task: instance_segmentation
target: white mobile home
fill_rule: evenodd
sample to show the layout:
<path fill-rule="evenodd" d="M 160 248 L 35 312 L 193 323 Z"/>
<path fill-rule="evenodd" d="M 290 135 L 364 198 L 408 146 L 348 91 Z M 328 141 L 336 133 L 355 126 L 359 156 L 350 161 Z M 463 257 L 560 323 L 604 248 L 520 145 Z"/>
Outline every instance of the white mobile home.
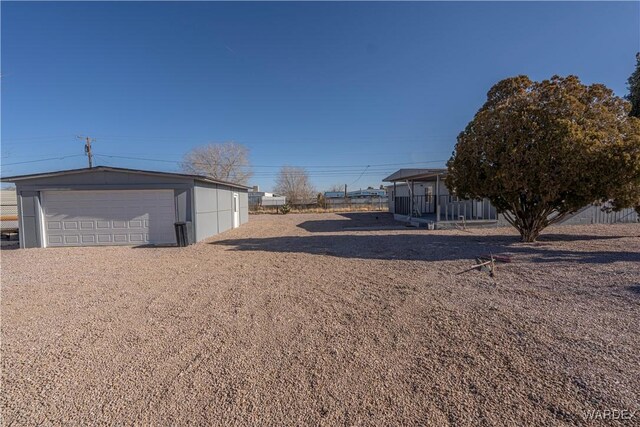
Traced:
<path fill-rule="evenodd" d="M 462 222 L 480 225 L 508 225 L 507 221 L 498 212 L 488 199 L 477 200 L 471 199 L 463 199 L 449 192 L 444 182 L 448 169 L 400 169 L 383 180 L 393 183 L 387 187 L 389 197 L 389 209 L 397 220 L 405 221 L 435 223 L 441 227 Z M 618 212 L 604 212 L 600 206 L 588 205 L 560 223 L 565 224 L 581 224 L 627 222 L 638 222 L 639 217 L 633 208 L 625 209 Z"/>

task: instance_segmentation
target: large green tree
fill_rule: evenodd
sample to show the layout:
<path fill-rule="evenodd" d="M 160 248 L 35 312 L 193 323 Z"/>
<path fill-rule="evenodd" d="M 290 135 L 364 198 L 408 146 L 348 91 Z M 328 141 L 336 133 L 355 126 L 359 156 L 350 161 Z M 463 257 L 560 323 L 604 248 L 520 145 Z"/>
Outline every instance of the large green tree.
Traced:
<path fill-rule="evenodd" d="M 627 82 L 629 93 L 625 98 L 631 103 L 631 108 L 630 115 L 636 117 L 640 117 L 640 53 L 636 53 L 636 66 L 634 71 L 629 78 Z"/>
<path fill-rule="evenodd" d="M 629 93 L 625 97 L 631 104 L 631 109 L 628 115 L 640 118 L 640 53 L 636 53 L 636 66 L 634 71 L 629 78 L 627 82 Z M 636 202 L 635 210 L 640 216 L 640 197 Z M 636 185 L 640 186 L 640 178 L 638 178 Z"/>
<path fill-rule="evenodd" d="M 532 81 L 526 76 L 518 76 L 500 81 L 488 93 L 487 100 L 463 132 L 459 134 L 454 153 L 448 163 L 449 172 L 446 183 L 449 189 L 461 197 L 472 198 L 488 198 L 505 217 L 520 233 L 523 241 L 533 242 L 544 228 L 563 219 L 568 215 L 593 202 L 607 203 L 613 198 L 612 210 L 634 205 L 640 197 L 640 120 L 628 115 L 630 104 L 602 84 L 584 85 L 576 76 L 556 77 L 539 82 Z"/>

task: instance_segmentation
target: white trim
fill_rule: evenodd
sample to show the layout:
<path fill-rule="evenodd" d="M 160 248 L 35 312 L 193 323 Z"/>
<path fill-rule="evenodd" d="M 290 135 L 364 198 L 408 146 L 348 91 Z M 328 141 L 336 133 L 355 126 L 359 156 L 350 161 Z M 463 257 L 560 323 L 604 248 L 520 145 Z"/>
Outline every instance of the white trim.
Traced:
<path fill-rule="evenodd" d="M 232 223 L 232 228 L 238 228 L 240 225 L 240 214 L 239 199 L 239 195 L 237 192 L 233 192 L 232 195 L 232 216 L 233 214 Z"/>
<path fill-rule="evenodd" d="M 195 185 L 188 190 L 189 194 L 190 202 L 190 206 L 189 206 L 193 232 L 193 238 L 195 243 L 199 241 L 197 237 L 198 234 L 197 227 L 198 229 L 197 218 L 196 202 Z M 217 188 L 216 191 L 216 210 L 217 208 Z M 176 204 L 177 209 L 177 197 L 175 200 Z M 190 215 L 185 215 L 185 222 L 186 218 Z M 217 213 L 216 215 L 216 222 L 217 220 Z"/>
<path fill-rule="evenodd" d="M 42 192 L 38 192 L 39 217 L 40 226 L 41 232 L 41 237 L 40 246 L 41 248 L 45 248 L 47 247 L 46 242 L 46 233 L 45 220 L 43 203 L 42 196 Z"/>
<path fill-rule="evenodd" d="M 19 247 L 23 250 L 25 247 L 24 238 L 24 234 L 23 211 L 23 199 L 21 193 L 17 193 L 18 216 L 18 227 Z"/>

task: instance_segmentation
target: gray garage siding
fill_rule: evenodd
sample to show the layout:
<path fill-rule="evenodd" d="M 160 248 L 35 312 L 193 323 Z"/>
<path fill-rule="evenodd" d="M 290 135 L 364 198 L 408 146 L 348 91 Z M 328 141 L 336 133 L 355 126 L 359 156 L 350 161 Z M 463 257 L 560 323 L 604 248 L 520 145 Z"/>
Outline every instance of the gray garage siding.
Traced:
<path fill-rule="evenodd" d="M 248 204 L 248 192 L 239 192 L 239 196 L 240 218 L 240 224 L 244 224 L 248 222 L 249 221 Z"/>
<path fill-rule="evenodd" d="M 195 203 L 196 242 L 219 233 L 218 224 L 218 205 L 217 186 L 213 184 L 199 184 L 194 187 Z"/>
<path fill-rule="evenodd" d="M 234 189 L 230 187 L 219 185 L 218 188 L 218 201 L 219 205 L 218 218 L 218 227 L 220 233 L 229 230 L 233 228 L 233 217 L 232 206 Z"/>
<path fill-rule="evenodd" d="M 248 222 L 248 194 L 246 190 L 235 188 L 220 184 L 212 184 L 201 182 L 196 182 L 194 187 L 195 201 L 196 231 L 196 240 L 199 241 L 233 228 L 233 194 L 237 193 L 239 197 L 240 220 L 240 224 Z"/>
<path fill-rule="evenodd" d="M 35 191 L 21 191 L 17 188 L 17 195 L 19 222 L 19 230 L 20 248 L 41 247 L 42 231 L 40 224 L 40 203 L 39 192 Z"/>

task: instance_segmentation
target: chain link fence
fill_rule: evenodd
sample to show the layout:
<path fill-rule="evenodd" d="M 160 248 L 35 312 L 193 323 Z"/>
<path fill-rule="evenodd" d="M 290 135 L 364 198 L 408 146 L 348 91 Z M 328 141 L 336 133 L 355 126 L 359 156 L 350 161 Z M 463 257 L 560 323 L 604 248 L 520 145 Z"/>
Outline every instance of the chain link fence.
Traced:
<path fill-rule="evenodd" d="M 280 213 L 282 205 L 286 205 L 290 208 L 290 212 L 340 212 L 363 211 L 388 211 L 388 197 L 368 197 L 364 198 L 335 198 L 311 200 L 305 203 L 285 203 L 281 201 L 264 204 L 258 202 L 249 204 L 249 211 L 252 213 Z"/>

